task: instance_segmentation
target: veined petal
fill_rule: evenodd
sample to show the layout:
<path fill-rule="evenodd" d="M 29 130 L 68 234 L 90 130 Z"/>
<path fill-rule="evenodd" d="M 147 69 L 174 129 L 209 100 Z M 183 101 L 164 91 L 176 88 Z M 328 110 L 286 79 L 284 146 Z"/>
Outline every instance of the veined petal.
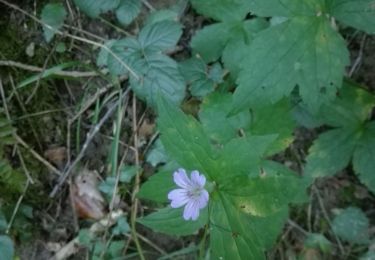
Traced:
<path fill-rule="evenodd" d="M 203 189 L 200 195 L 196 200 L 197 204 L 200 209 L 202 209 L 207 206 L 207 205 L 209 198 L 209 193 L 204 189 Z"/>
<path fill-rule="evenodd" d="M 200 187 L 204 187 L 205 183 L 206 183 L 206 179 L 204 175 L 202 173 L 202 175 L 197 171 L 196 170 L 191 172 L 191 182 L 195 185 Z"/>
<path fill-rule="evenodd" d="M 175 171 L 173 175 L 174 179 L 174 182 L 179 186 L 186 189 L 192 186 L 191 182 L 188 177 L 185 170 L 181 168 L 176 171 Z"/>
<path fill-rule="evenodd" d="M 171 207 L 174 208 L 178 208 L 186 204 L 189 200 L 189 198 L 185 189 L 174 189 L 168 193 L 168 199 L 171 200 Z"/>
<path fill-rule="evenodd" d="M 190 200 L 186 205 L 184 209 L 183 216 L 184 219 L 187 220 L 191 219 L 193 220 L 197 220 L 199 216 L 199 208 L 198 204 L 194 200 Z"/>

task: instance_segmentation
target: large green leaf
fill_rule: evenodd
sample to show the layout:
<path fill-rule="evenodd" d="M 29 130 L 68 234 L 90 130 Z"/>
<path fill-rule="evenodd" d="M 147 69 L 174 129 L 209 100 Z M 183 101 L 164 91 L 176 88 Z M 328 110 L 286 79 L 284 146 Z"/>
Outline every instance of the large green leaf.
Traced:
<path fill-rule="evenodd" d="M 246 14 L 250 11 L 249 4 L 249 0 L 208 0 L 204 1 L 198 0 L 190 0 L 194 8 L 201 14 L 219 21 L 240 21 L 245 18 Z"/>
<path fill-rule="evenodd" d="M 220 194 L 219 197 L 212 201 L 210 212 L 210 223 L 211 227 L 210 244 L 211 252 L 214 259 L 239 259 L 243 260 L 248 259 L 265 259 L 264 248 L 262 241 L 255 232 L 247 215 L 237 209 L 231 202 L 229 198 L 223 194 Z M 264 234 L 267 232 L 263 230 Z"/>
<path fill-rule="evenodd" d="M 309 107 L 316 110 L 324 103 L 334 99 L 337 89 L 341 86 L 344 69 L 348 62 L 348 52 L 344 41 L 339 34 L 332 29 L 329 21 L 322 17 L 297 17 L 263 31 L 259 33 L 248 49 L 247 54 L 242 63 L 243 69 L 239 75 L 238 81 L 239 85 L 234 94 L 233 113 L 249 107 L 262 106 L 270 102 L 275 102 L 290 94 L 298 83 L 300 95 Z"/>
<path fill-rule="evenodd" d="M 196 32 L 191 41 L 191 46 L 195 54 L 197 54 L 202 57 L 205 62 L 209 62 L 216 61 L 221 56 L 222 52 L 225 47 L 228 40 L 228 36 L 230 33 L 229 26 L 225 23 L 218 23 L 206 26 L 202 29 Z"/>
<path fill-rule="evenodd" d="M 231 182 L 231 176 L 242 175 L 247 176 L 251 175 L 256 176 L 260 173 L 260 163 L 267 149 L 270 145 L 277 137 L 274 135 L 270 135 L 268 136 L 258 136 L 244 137 L 233 139 L 224 146 L 221 150 L 217 160 L 217 164 L 220 170 L 215 175 L 219 180 L 223 179 L 228 182 Z"/>
<path fill-rule="evenodd" d="M 233 138 L 238 136 L 240 129 L 244 128 L 250 124 L 250 113 L 247 111 L 242 112 L 232 116 L 227 116 L 231 108 L 232 100 L 232 95 L 227 93 L 215 92 L 204 98 L 199 115 L 199 117 L 202 123 L 204 130 L 213 143 L 225 144 Z"/>
<path fill-rule="evenodd" d="M 335 218 L 332 223 L 332 228 L 336 235 L 345 240 L 352 243 L 357 244 L 365 244 L 369 242 L 369 220 L 360 208 L 349 207 L 339 213 Z"/>
<path fill-rule="evenodd" d="M 194 53 L 199 55 L 207 62 L 216 61 L 223 54 L 223 60 L 226 66 L 231 70 L 238 69 L 236 63 L 241 60 L 242 53 L 242 49 L 233 49 L 238 43 L 240 46 L 249 44 L 254 37 L 254 35 L 269 26 L 265 19 L 256 18 L 251 20 L 232 22 L 226 22 L 209 25 L 198 31 L 196 33 L 192 39 L 191 44 Z M 227 45 L 230 50 L 225 50 Z M 234 53 L 230 53 L 231 50 L 234 50 Z"/>
<path fill-rule="evenodd" d="M 116 16 L 120 23 L 124 25 L 129 25 L 139 14 L 141 10 L 142 4 L 140 0 L 121 0 L 119 5 L 117 9 L 116 10 Z"/>
<path fill-rule="evenodd" d="M 295 202 L 300 202 L 300 197 L 305 195 L 305 187 L 303 184 L 302 180 L 293 176 L 268 176 L 267 174 L 263 176 L 249 178 L 248 176 L 237 176 L 232 178 L 228 177 L 227 184 L 226 182 L 220 190 L 230 197 L 237 209 L 247 214 L 254 216 L 266 216 L 274 213 L 285 207 L 290 203 Z"/>
<path fill-rule="evenodd" d="M 317 16 L 320 12 L 320 15 L 325 8 L 325 0 L 281 0 L 283 1 L 277 0 L 249 0 L 250 4 L 251 11 L 260 16 L 268 17 L 269 16 L 291 17 L 300 16 Z"/>
<path fill-rule="evenodd" d="M 364 31 L 371 34 L 375 34 L 375 4 L 373 0 L 334 0 L 331 4 L 330 9 L 330 13 L 337 19 L 341 22 L 349 26 L 351 26 Z"/>
<path fill-rule="evenodd" d="M 63 5 L 59 3 L 54 3 L 56 4 L 48 4 L 44 6 L 42 11 L 41 18 L 42 22 L 50 27 L 52 27 L 54 30 L 53 30 L 44 25 L 43 26 L 44 37 L 47 42 L 50 42 L 55 34 L 55 31 L 53 31 L 61 28 L 63 24 L 67 14 Z"/>
<path fill-rule="evenodd" d="M 139 35 L 138 39 L 142 48 L 142 49 L 150 51 L 150 50 L 155 51 L 164 51 L 169 50 L 174 48 L 178 41 L 181 36 L 182 32 L 181 26 L 178 22 L 170 21 L 166 20 L 166 21 L 157 22 L 145 26 L 141 31 Z"/>
<path fill-rule="evenodd" d="M 202 97 L 214 91 L 214 90 L 219 83 L 222 83 L 224 71 L 219 63 L 215 63 L 210 67 L 207 66 L 204 61 L 200 58 L 192 58 L 182 62 L 179 64 L 181 72 L 185 79 L 185 80 L 189 85 L 190 91 L 193 96 Z"/>
<path fill-rule="evenodd" d="M 363 184 L 364 184 L 375 194 L 375 172 L 374 174 L 375 164 L 375 121 L 365 126 L 361 138 L 357 144 L 356 149 L 353 156 L 353 167 L 355 172 L 359 174 L 359 178 Z"/>
<path fill-rule="evenodd" d="M 137 194 L 137 196 L 143 199 L 146 199 L 158 202 L 168 202 L 168 198 L 167 196 L 170 191 L 176 187 L 176 185 L 173 180 L 173 172 L 177 170 L 179 167 L 175 162 L 171 162 L 162 167 L 158 172 L 153 175 L 142 185 L 140 190 Z"/>
<path fill-rule="evenodd" d="M 142 78 L 137 79 L 131 75 L 130 81 L 133 91 L 141 98 L 147 101 L 148 105 L 156 107 L 156 99 L 159 94 L 161 94 L 170 101 L 171 101 L 175 104 L 179 104 L 183 99 L 185 95 L 185 83 L 183 78 L 179 71 L 177 63 L 172 59 L 165 55 L 160 53 L 153 53 L 143 59 L 137 60 L 135 66 L 137 74 Z"/>
<path fill-rule="evenodd" d="M 291 107 L 290 103 L 288 99 L 284 99 L 274 104 L 259 108 L 252 111 L 251 116 L 252 114 L 251 123 L 244 129 L 251 135 L 269 135 L 276 134 L 277 138 L 273 144 L 269 148 L 267 152 L 268 156 L 284 150 L 292 143 L 293 139 L 293 132 L 295 125 L 294 121 L 291 115 Z"/>
<path fill-rule="evenodd" d="M 330 176 L 345 168 L 349 163 L 355 148 L 356 143 L 359 137 L 356 129 L 339 128 L 327 132 L 320 135 L 309 150 L 309 154 L 307 158 L 307 163 L 305 169 L 306 174 L 316 177 Z"/>
<path fill-rule="evenodd" d="M 216 171 L 215 155 L 210 143 L 201 126 L 193 117 L 185 115 L 182 111 L 178 109 L 172 104 L 160 97 L 158 104 L 158 110 L 159 114 L 158 123 L 158 127 L 161 133 L 161 140 L 169 155 L 173 158 L 183 167 L 189 170 L 197 170 L 209 177 L 212 177 Z"/>
<path fill-rule="evenodd" d="M 13 260 L 14 254 L 14 247 L 13 242 L 10 238 L 9 236 L 4 235 L 0 235 L 0 256 L 1 260 Z"/>
<path fill-rule="evenodd" d="M 322 106 L 319 112 L 315 117 L 320 121 L 328 125 L 336 127 L 350 127 L 358 125 L 367 120 L 372 109 L 375 105 L 375 97 L 365 90 L 359 85 L 349 81 L 345 81 L 336 98 L 332 103 Z"/>
<path fill-rule="evenodd" d="M 120 0 L 74 0 L 74 3 L 87 15 L 91 17 L 98 17 L 100 13 L 104 13 L 114 9 L 120 4 Z"/>
<path fill-rule="evenodd" d="M 183 208 L 176 209 L 168 207 L 159 210 L 145 217 L 138 219 L 138 222 L 152 229 L 157 232 L 160 232 L 172 235 L 190 235 L 195 233 L 206 224 L 208 223 L 208 215 L 207 208 L 200 211 L 200 215 L 196 221 L 188 221 L 184 220 L 182 216 Z"/>

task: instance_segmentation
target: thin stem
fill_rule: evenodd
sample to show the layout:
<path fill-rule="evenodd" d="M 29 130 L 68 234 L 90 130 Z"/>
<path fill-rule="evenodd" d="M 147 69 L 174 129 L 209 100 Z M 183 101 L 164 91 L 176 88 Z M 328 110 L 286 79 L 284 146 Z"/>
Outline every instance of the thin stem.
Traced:
<path fill-rule="evenodd" d="M 138 207 L 138 200 L 136 196 L 139 190 L 140 180 L 140 172 L 138 169 L 135 177 L 135 181 L 132 194 L 132 201 L 131 222 L 131 229 L 134 243 L 135 243 L 141 260 L 145 260 L 145 258 L 143 254 L 142 248 L 138 239 L 136 228 L 136 222 Z M 135 153 L 135 158 L 137 169 L 139 168 L 139 155 L 137 147 L 138 143 L 138 134 L 136 108 L 136 98 L 134 94 L 133 95 L 132 103 L 133 107 L 132 111 L 133 115 L 133 119 L 134 147 L 136 148 Z"/>

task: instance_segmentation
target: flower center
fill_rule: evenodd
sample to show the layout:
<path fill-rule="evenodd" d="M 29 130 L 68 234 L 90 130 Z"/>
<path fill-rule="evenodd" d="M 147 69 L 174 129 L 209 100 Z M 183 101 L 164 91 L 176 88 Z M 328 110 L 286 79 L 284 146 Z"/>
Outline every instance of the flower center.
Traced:
<path fill-rule="evenodd" d="M 188 197 L 193 198 L 197 198 L 201 196 L 202 190 L 202 189 L 198 187 L 196 188 L 190 189 L 187 193 Z"/>

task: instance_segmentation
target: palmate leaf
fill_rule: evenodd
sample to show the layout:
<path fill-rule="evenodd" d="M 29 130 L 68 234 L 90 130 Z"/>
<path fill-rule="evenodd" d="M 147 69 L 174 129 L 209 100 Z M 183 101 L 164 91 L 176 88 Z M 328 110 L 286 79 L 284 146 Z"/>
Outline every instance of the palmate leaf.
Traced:
<path fill-rule="evenodd" d="M 375 192 L 375 178 L 373 172 L 375 165 L 373 158 L 375 154 L 374 143 L 375 145 L 375 123 L 372 121 L 368 122 L 369 116 L 375 104 L 375 97 L 366 91 L 361 89 L 354 83 L 346 82 L 337 99 L 330 105 L 323 106 L 318 114 L 320 120 L 326 124 L 337 128 L 333 129 L 321 134 L 310 149 L 305 170 L 306 174 L 310 176 L 317 177 L 330 176 L 345 168 L 352 159 L 354 171 L 359 175 L 360 181 L 366 185 L 371 191 Z"/>
<path fill-rule="evenodd" d="M 116 8 L 117 8 L 120 3 L 120 0 L 74 0 L 74 2 L 79 8 L 81 10 L 87 15 L 94 18 L 99 16 L 99 14 L 107 12 Z"/>
<path fill-rule="evenodd" d="M 248 107 L 264 104 L 268 101 L 274 102 L 289 94 L 297 84 L 303 100 L 312 111 L 316 112 L 322 104 L 327 103 L 333 100 L 337 89 L 341 87 L 344 68 L 349 62 L 349 54 L 344 41 L 338 33 L 333 30 L 328 17 L 332 16 L 346 24 L 370 32 L 375 32 L 375 21 L 373 1 L 369 0 L 358 1 L 354 0 L 313 1 L 309 0 L 250 0 L 250 8 L 256 15 L 265 16 L 288 17 L 287 21 L 262 32 L 252 44 L 248 50 L 248 54 L 242 64 L 243 70 L 238 79 L 239 86 L 235 94 L 235 101 L 233 107 L 233 113 Z"/>
<path fill-rule="evenodd" d="M 334 99 L 337 88 L 341 87 L 344 70 L 349 61 L 345 41 L 331 27 L 330 22 L 323 17 L 298 17 L 290 19 L 285 22 L 260 32 L 247 50 L 247 54 L 241 65 L 243 69 L 239 75 L 238 81 L 239 85 L 234 94 L 233 112 L 239 111 L 249 107 L 263 106 L 270 102 L 274 103 L 291 93 L 295 86 L 299 85 L 300 94 L 309 107 L 316 110 L 322 104 Z"/>
<path fill-rule="evenodd" d="M 164 99 L 160 97 L 158 109 L 159 114 L 158 125 L 161 135 L 161 140 L 168 154 L 181 165 L 189 170 L 197 170 L 206 175 L 208 181 L 214 185 L 214 190 L 210 195 L 210 201 L 208 207 L 209 221 L 204 222 L 184 221 L 182 217 L 182 210 L 171 209 L 167 208 L 151 214 L 139 222 L 157 231 L 172 234 L 190 234 L 207 223 L 210 228 L 210 239 L 212 254 L 215 258 L 223 257 L 223 259 L 265 259 L 264 251 L 272 245 L 281 229 L 287 217 L 287 204 L 301 201 L 306 186 L 293 174 L 279 166 L 260 161 L 268 146 L 277 137 L 273 136 L 241 137 L 233 140 L 222 146 L 214 147 L 206 136 L 200 123 L 192 117 L 188 116 Z M 161 185 L 167 186 L 171 183 L 173 168 L 166 172 L 150 180 L 150 184 L 141 189 L 141 196 L 152 200 L 152 190 L 159 190 Z M 160 201 L 167 197 L 167 191 L 162 188 L 163 197 Z M 260 171 L 262 167 L 266 171 Z"/>
<path fill-rule="evenodd" d="M 246 14 L 250 11 L 249 4 L 249 0 L 208 0 L 204 1 L 198 0 L 190 0 L 194 8 L 201 14 L 219 21 L 240 21 L 245 18 Z"/>
<path fill-rule="evenodd" d="M 176 62 L 162 52 L 174 48 L 182 33 L 180 24 L 172 21 L 162 21 L 145 26 L 141 31 L 137 39 L 130 37 L 118 40 L 110 40 L 105 44 L 113 52 L 111 53 L 104 48 L 101 49 L 97 61 L 97 65 L 106 65 L 112 75 L 130 74 L 130 85 L 134 91 L 139 97 L 147 102 L 149 106 L 156 107 L 156 97 L 160 93 L 169 100 L 178 105 L 185 96 L 185 84 L 184 79 L 179 70 Z"/>
<path fill-rule="evenodd" d="M 335 0 L 331 2 L 330 10 L 331 8 L 331 13 L 336 19 L 344 24 L 364 31 L 371 34 L 375 34 L 375 4 L 373 0 Z"/>
<path fill-rule="evenodd" d="M 247 21 L 223 22 L 206 26 L 201 30 L 197 31 L 192 39 L 191 44 L 194 53 L 202 57 L 205 62 L 209 62 L 216 61 L 220 56 L 225 54 L 222 59 L 230 71 L 240 59 L 242 54 L 237 55 L 237 52 L 233 53 L 233 58 L 229 51 L 233 49 L 232 45 L 240 44 L 245 46 L 250 43 L 256 33 L 266 28 L 268 24 L 265 19 L 256 18 Z M 226 51 L 226 46 L 229 46 L 230 50 Z"/>

